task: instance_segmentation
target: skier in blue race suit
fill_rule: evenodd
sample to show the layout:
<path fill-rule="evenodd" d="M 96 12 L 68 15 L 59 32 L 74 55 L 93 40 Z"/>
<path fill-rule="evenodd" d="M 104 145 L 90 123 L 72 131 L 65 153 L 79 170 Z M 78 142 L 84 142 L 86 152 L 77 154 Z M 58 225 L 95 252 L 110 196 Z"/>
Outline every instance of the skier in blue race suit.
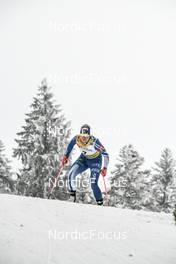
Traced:
<path fill-rule="evenodd" d="M 91 185 L 92 191 L 93 189 L 94 196 L 98 205 L 103 205 L 103 200 L 101 191 L 98 185 L 98 181 L 100 172 L 104 178 L 107 173 L 107 168 L 109 161 L 109 156 L 104 147 L 99 140 L 90 134 L 90 125 L 83 125 L 80 130 L 80 134 L 74 137 L 70 142 L 65 153 L 64 157 L 62 161 L 63 167 L 67 163 L 70 154 L 75 144 L 80 148 L 81 154 L 77 160 L 73 164 L 69 172 L 68 177 L 69 192 L 70 194 L 71 200 L 75 202 L 76 198 L 76 176 L 88 169 L 90 169 L 91 175 L 90 174 Z M 102 166 L 102 155 L 104 159 L 103 169 Z"/>

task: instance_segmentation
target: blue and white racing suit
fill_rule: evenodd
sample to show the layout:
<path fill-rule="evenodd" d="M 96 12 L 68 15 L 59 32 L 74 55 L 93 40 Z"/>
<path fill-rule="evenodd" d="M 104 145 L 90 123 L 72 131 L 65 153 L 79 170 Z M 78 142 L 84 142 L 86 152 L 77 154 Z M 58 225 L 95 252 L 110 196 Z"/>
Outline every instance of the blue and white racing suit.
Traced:
<path fill-rule="evenodd" d="M 80 140 L 79 135 L 74 137 L 73 137 L 68 146 L 65 154 L 68 158 L 72 150 L 75 145 L 76 144 L 79 148 L 81 152 L 81 154 L 79 157 L 73 164 L 68 175 L 69 191 L 76 191 L 76 176 L 88 169 L 90 169 L 91 175 L 90 174 L 91 187 L 93 191 L 96 201 L 102 200 L 102 194 L 100 189 L 98 185 L 98 181 L 101 170 L 102 164 L 102 155 L 104 159 L 104 162 L 103 167 L 107 168 L 109 161 L 109 156 L 104 147 L 100 142 L 99 139 L 95 138 L 94 136 L 90 136 L 90 138 L 86 145 L 83 145 Z"/>

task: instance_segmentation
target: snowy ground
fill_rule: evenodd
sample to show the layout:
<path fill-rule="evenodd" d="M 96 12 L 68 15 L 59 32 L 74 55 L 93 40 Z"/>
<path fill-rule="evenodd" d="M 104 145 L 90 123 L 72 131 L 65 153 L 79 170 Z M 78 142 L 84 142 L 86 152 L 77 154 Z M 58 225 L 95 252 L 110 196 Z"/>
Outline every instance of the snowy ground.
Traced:
<path fill-rule="evenodd" d="M 113 263 L 117 264 L 129 264 L 133 263 L 138 264 L 176 264 L 176 227 L 173 222 L 171 215 L 140 211 L 136 211 L 91 205 L 75 204 L 67 202 L 40 199 L 1 194 L 0 197 L 0 264 L 58 264 L 62 263 L 67 264 L 98 264 L 102 263 L 109 264 Z"/>

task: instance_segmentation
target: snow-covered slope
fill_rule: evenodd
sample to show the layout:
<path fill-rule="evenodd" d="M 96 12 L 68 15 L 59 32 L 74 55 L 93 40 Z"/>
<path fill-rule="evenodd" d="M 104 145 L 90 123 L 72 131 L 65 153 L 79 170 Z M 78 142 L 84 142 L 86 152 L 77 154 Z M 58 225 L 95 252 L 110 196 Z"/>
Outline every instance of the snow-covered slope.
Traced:
<path fill-rule="evenodd" d="M 36 198 L 32 198 L 1 194 L 0 197 L 0 264 L 75 264 L 98 264 L 102 263 L 109 264 L 113 263 L 117 264 L 129 264 L 133 263 L 138 264 L 172 264 L 176 263 L 176 227 L 173 222 L 171 215 L 123 209 L 119 209 L 107 207 L 100 207 L 92 205 L 75 204 L 53 200 L 47 200 Z"/>

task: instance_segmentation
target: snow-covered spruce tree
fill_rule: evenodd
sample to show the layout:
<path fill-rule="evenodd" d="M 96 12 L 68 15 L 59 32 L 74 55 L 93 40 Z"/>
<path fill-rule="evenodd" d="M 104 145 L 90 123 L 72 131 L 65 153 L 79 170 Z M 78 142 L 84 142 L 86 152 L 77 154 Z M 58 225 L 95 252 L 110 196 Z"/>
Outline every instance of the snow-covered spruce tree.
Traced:
<path fill-rule="evenodd" d="M 156 166 L 153 168 L 154 172 L 153 177 L 153 182 L 152 186 L 153 194 L 155 197 L 157 203 L 156 204 L 159 210 L 165 210 L 163 211 L 168 212 L 172 211 L 175 205 L 176 201 L 176 164 L 171 151 L 169 148 L 166 148 L 162 151 L 160 161 L 155 163 Z"/>
<path fill-rule="evenodd" d="M 70 133 L 70 122 L 66 121 L 64 116 L 62 113 L 60 105 L 54 105 L 53 95 L 50 91 L 50 86 L 49 88 L 46 81 L 44 78 L 38 90 L 37 96 L 33 98 L 33 102 L 31 105 L 31 112 L 26 115 L 25 124 L 22 128 L 21 132 L 17 133 L 19 139 L 15 139 L 17 146 L 14 150 L 14 157 L 21 159 L 23 167 L 18 175 L 17 186 L 18 193 L 23 195 L 39 197 L 46 197 L 48 193 L 49 187 L 54 182 L 54 178 L 56 175 L 67 144 Z M 57 198 L 64 199 L 65 195 L 64 192 L 66 189 L 65 183 L 61 185 L 63 186 L 55 189 L 54 193 Z M 62 178 L 65 180 L 66 176 L 63 172 Z"/>
<path fill-rule="evenodd" d="M 145 171 L 141 172 L 141 176 L 142 177 L 138 178 L 138 183 L 135 184 L 138 184 L 140 186 L 140 190 L 139 195 L 140 193 L 140 198 L 141 202 L 140 203 L 141 209 L 149 210 L 152 211 L 156 211 L 156 209 L 155 202 L 156 204 L 155 198 L 151 190 L 152 190 L 152 174 L 150 170 L 143 170 Z"/>
<path fill-rule="evenodd" d="M 119 206 L 126 207 L 134 209 L 141 209 L 141 198 L 142 194 L 139 192 L 143 191 L 144 185 L 144 180 L 143 176 L 146 174 L 140 169 L 144 161 L 144 158 L 140 156 L 138 152 L 134 148 L 131 144 L 129 145 L 125 145 L 120 151 L 119 158 L 117 158 L 118 162 L 115 166 L 115 170 L 112 173 L 111 182 L 110 201 L 110 205 L 115 206 Z"/>
<path fill-rule="evenodd" d="M 14 188 L 14 181 L 12 179 L 12 174 L 11 169 L 10 162 L 6 157 L 4 153 L 5 149 L 3 144 L 1 140 L 0 141 L 0 192 L 3 193 L 8 193 L 13 192 Z"/>

